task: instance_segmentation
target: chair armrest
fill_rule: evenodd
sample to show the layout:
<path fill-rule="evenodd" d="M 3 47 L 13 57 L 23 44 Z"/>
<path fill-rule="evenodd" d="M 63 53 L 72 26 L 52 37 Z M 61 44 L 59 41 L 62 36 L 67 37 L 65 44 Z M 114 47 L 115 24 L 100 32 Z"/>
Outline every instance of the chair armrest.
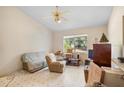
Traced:
<path fill-rule="evenodd" d="M 59 62 L 52 62 L 51 64 L 50 62 L 49 69 L 51 72 L 55 72 L 62 73 L 63 71 L 64 65 Z"/>
<path fill-rule="evenodd" d="M 60 67 L 60 68 L 64 66 L 64 65 L 59 62 L 53 62 L 49 65 L 51 66 Z"/>

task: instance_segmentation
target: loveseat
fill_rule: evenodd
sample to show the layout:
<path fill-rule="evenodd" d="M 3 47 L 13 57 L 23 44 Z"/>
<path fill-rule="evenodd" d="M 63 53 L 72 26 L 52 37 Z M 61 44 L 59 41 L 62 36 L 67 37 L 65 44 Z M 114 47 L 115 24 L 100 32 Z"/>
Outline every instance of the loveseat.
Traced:
<path fill-rule="evenodd" d="M 47 64 L 45 60 L 45 52 L 31 52 L 29 53 L 24 53 L 21 58 L 23 66 L 23 69 L 28 71 L 29 72 L 35 72 L 48 66 L 47 65 Z"/>

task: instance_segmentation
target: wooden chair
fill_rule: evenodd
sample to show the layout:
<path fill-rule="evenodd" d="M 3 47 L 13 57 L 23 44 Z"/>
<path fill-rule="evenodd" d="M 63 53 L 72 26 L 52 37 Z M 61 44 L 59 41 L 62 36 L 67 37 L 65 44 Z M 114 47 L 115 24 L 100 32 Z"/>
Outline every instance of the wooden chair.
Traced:
<path fill-rule="evenodd" d="M 72 53 L 73 51 L 73 49 L 71 48 L 69 49 L 67 49 L 67 53 Z"/>

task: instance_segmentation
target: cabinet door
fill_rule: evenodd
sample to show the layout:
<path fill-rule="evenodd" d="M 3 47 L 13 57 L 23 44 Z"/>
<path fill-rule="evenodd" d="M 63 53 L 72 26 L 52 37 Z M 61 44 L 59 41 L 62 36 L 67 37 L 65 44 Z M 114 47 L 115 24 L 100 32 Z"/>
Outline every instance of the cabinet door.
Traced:
<path fill-rule="evenodd" d="M 93 60 L 97 65 L 101 66 L 105 66 L 110 67 L 111 65 L 111 44 L 94 44 L 93 47 Z"/>

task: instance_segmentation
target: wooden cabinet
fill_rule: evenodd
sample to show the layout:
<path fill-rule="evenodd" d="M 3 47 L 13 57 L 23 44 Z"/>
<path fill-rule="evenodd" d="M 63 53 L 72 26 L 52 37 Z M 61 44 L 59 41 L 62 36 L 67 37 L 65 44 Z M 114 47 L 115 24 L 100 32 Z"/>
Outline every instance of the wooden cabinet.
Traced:
<path fill-rule="evenodd" d="M 104 66 L 111 67 L 111 44 L 93 44 L 93 59 L 94 63 L 95 63 L 99 66 Z"/>

